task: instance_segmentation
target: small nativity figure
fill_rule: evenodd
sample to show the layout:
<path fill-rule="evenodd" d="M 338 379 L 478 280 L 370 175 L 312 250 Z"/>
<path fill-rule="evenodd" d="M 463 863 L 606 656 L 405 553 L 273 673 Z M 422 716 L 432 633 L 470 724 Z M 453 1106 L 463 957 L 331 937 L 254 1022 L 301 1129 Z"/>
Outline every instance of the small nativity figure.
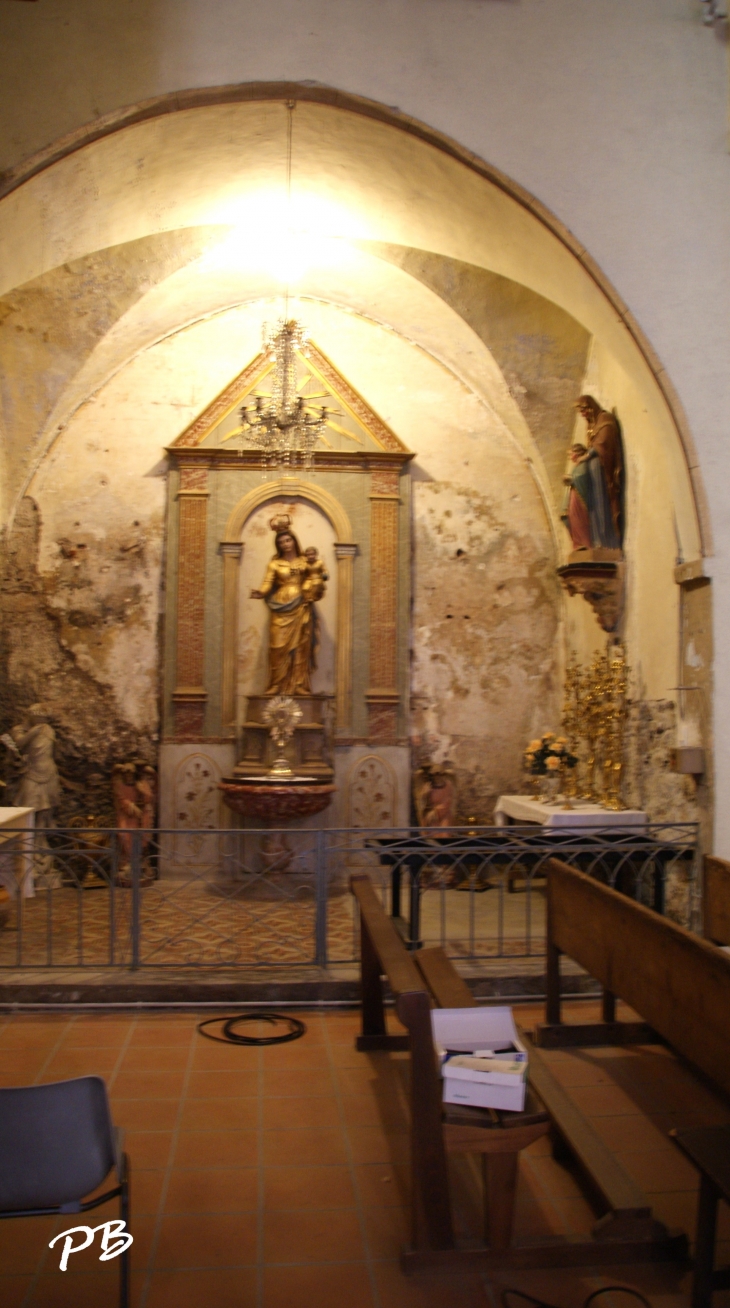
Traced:
<path fill-rule="evenodd" d="M 454 827 L 455 818 L 456 796 L 453 775 L 448 771 L 434 766 L 426 765 L 416 773 L 414 791 L 417 815 L 420 827 L 430 829 Z"/>
<path fill-rule="evenodd" d="M 131 863 L 133 843 L 132 832 L 141 831 L 139 849 L 141 864 L 141 883 L 146 884 L 153 878 L 145 858 L 154 825 L 156 801 L 156 773 L 152 766 L 131 762 L 114 765 L 112 777 L 112 786 L 115 808 L 116 825 L 119 831 L 120 861 L 117 880 L 120 885 L 130 887 L 132 879 Z M 138 775 L 138 765 L 141 770 Z"/>
<path fill-rule="evenodd" d="M 575 550 L 603 548 L 620 551 L 622 539 L 622 508 L 623 462 L 621 438 L 618 423 L 614 415 L 602 409 L 591 395 L 581 395 L 575 405 L 587 424 L 586 444 L 574 443 L 568 451 L 573 470 L 563 479 L 567 489 L 567 502 L 564 507 L 563 516 Z"/>

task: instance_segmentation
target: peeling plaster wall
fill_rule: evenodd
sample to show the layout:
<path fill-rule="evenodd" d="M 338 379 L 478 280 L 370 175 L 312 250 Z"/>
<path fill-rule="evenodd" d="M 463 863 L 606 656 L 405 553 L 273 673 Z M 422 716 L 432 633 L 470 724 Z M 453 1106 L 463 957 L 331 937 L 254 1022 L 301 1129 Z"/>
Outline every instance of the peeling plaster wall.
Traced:
<path fill-rule="evenodd" d="M 398 263 L 404 270 L 430 287 L 468 323 L 494 356 L 511 394 L 523 414 L 545 465 L 558 513 L 563 496 L 562 479 L 575 416 L 574 402 L 578 396 L 587 361 L 591 337 L 584 327 L 562 309 L 523 285 L 486 270 L 424 251 L 381 246 L 381 256 Z"/>
<path fill-rule="evenodd" d="M 556 723 L 560 601 L 550 523 L 537 484 L 510 431 L 493 407 L 441 362 L 391 330 L 322 302 L 307 305 L 307 320 L 315 341 L 418 456 L 414 463 L 414 600 L 412 642 L 413 728 L 420 757 L 450 758 L 458 774 L 461 816 L 476 811 L 488 821 L 495 795 L 518 784 L 522 748 L 528 735 Z M 37 505 L 33 571 L 34 617 L 52 636 L 53 666 L 61 668 L 53 687 L 53 713 L 80 750 L 98 754 L 102 740 L 108 758 L 133 741 L 136 752 L 153 750 L 157 730 L 160 654 L 159 637 L 166 466 L 164 448 L 255 352 L 262 308 L 256 305 L 230 310 L 172 335 L 138 354 L 73 415 L 34 478 L 30 490 Z M 19 625 L 9 677 L 18 699 L 45 698 L 42 647 Z M 94 723 L 78 710 L 78 686 L 88 687 Z M 33 693 L 19 673 L 21 648 Z M 503 382 L 502 407 L 510 404 Z M 14 604 L 12 585 L 5 603 Z"/>
<path fill-rule="evenodd" d="M 682 823 L 702 822 L 702 847 L 707 848 L 711 833 L 711 779 L 678 774 L 673 768 L 672 757 L 678 741 L 678 700 L 644 700 L 630 704 L 627 728 L 625 795 L 629 806 L 647 811 L 655 822 Z M 697 871 L 690 860 L 677 860 L 668 866 L 665 887 L 667 916 L 685 926 L 697 926 L 696 915 L 700 887 L 693 885 L 693 876 Z"/>
<path fill-rule="evenodd" d="M 434 480 L 417 481 L 413 500 L 416 523 L 412 701 L 416 762 L 450 763 L 456 772 L 459 819 L 490 823 L 496 796 L 521 790 L 522 753 L 527 739 L 558 724 L 560 675 L 559 620 L 560 605 L 548 532 L 528 476 L 493 430 L 487 442 L 457 469 L 438 468 L 439 458 L 424 454 L 423 466 L 433 469 Z"/>
<path fill-rule="evenodd" d="M 556 558 L 550 522 L 536 481 L 507 424 L 483 394 L 479 394 L 424 350 L 351 314 L 343 315 L 323 305 L 307 305 L 307 317 L 315 340 L 417 456 L 411 467 L 413 499 L 412 735 L 418 760 L 450 760 L 457 774 L 460 818 L 476 814 L 491 822 L 495 796 L 519 788 L 523 745 L 534 732 L 556 726 L 559 716 L 561 598 L 555 574 Z M 501 380 L 502 404 L 507 410 L 507 387 Z"/>
<path fill-rule="evenodd" d="M 68 546 L 52 576 L 39 570 L 39 546 L 43 523 L 37 503 L 28 496 L 22 500 L 4 550 L 0 608 L 0 732 L 22 721 L 30 704 L 41 701 L 56 732 L 55 755 L 62 781 L 62 797 L 55 816 L 60 825 L 88 811 L 104 815 L 104 822 L 113 822 L 109 786 L 111 765 L 122 758 L 139 757 L 155 762 L 154 703 L 152 720 L 131 722 L 114 684 L 99 677 L 92 659 L 86 656 L 85 641 L 113 651 L 131 623 L 120 589 L 137 596 L 139 560 L 131 559 L 119 568 L 127 577 L 116 576 L 117 600 L 103 607 L 91 591 L 84 542 L 89 540 L 88 529 L 76 535 L 78 542 Z M 0 758 L 0 768 L 10 799 L 18 775 L 12 754 L 5 750 Z M 109 556 L 113 556 L 114 543 L 109 541 Z"/>
<path fill-rule="evenodd" d="M 159 234 L 99 252 L 59 267 L 0 297 L 0 426 L 5 474 L 0 480 L 0 507 L 7 515 L 36 458 L 39 438 L 70 381 L 117 320 L 153 286 L 199 254 L 211 238 L 206 228 Z"/>

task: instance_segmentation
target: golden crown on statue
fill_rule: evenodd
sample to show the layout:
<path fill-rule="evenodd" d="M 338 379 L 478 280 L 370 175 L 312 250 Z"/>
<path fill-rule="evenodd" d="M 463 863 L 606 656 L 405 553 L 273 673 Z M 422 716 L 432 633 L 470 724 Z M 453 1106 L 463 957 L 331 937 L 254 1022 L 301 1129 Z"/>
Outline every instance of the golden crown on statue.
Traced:
<path fill-rule="evenodd" d="M 280 514 L 273 517 L 270 521 L 270 527 L 273 532 L 278 533 L 288 530 L 291 526 L 292 517 L 288 514 Z"/>

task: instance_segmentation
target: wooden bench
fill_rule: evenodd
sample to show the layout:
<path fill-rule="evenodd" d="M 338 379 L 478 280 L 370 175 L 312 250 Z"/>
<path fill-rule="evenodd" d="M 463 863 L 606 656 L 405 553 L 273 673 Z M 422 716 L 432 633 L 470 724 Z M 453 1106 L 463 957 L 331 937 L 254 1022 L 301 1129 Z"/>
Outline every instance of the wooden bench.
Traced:
<path fill-rule="evenodd" d="M 411 1049 L 412 1249 L 404 1255 L 407 1267 L 424 1266 L 420 1254 L 430 1250 L 456 1252 L 446 1159 L 449 1153 L 480 1153 L 484 1187 L 484 1240 L 494 1252 L 507 1249 L 511 1240 L 519 1151 L 549 1130 L 549 1119 L 542 1104 L 531 1096 L 524 1113 L 507 1113 L 442 1104 L 441 1081 L 436 1061 L 430 1017 L 431 1007 L 468 1007 L 476 1001 L 440 947 L 408 953 L 392 919 L 388 918 L 367 875 L 352 876 L 350 885 L 360 908 L 362 990 L 362 1031 L 355 1044 L 362 1051 Z M 398 1015 L 409 1035 L 387 1034 L 381 977 L 384 972 L 396 998 Z"/>
<path fill-rule="evenodd" d="M 705 855 L 704 860 L 703 908 L 703 933 L 705 937 L 719 945 L 730 945 L 730 863 L 715 856 Z"/>
<path fill-rule="evenodd" d="M 692 1308 L 711 1308 L 712 1293 L 716 1290 L 730 1288 L 730 1268 L 714 1269 L 714 1261 L 718 1202 L 721 1198 L 730 1203 L 730 1126 L 710 1126 L 675 1130 L 670 1133 L 681 1150 L 700 1173 L 700 1187 L 698 1199 L 692 1301 Z"/>
<path fill-rule="evenodd" d="M 730 957 L 702 938 L 560 861 L 552 859 L 548 882 L 547 929 L 547 1024 L 536 1029 L 535 1040 L 542 1048 L 633 1041 L 644 1043 L 665 1041 L 724 1091 L 730 1094 Z M 561 1022 L 560 954 L 571 957 L 604 987 L 604 1022 L 577 1026 Z M 644 1023 L 615 1022 L 615 996 L 623 1000 L 646 1019 Z"/>
<path fill-rule="evenodd" d="M 360 910 L 362 986 L 362 1030 L 356 1041 L 358 1050 L 411 1050 L 411 1131 L 412 1221 L 411 1245 L 400 1258 L 406 1272 L 427 1267 L 517 1268 L 592 1265 L 682 1257 L 686 1243 L 669 1238 L 662 1224 L 653 1220 L 646 1200 L 553 1077 L 537 1050 L 532 1052 L 526 1113 L 506 1113 L 444 1105 L 430 1022 L 430 1007 L 473 1007 L 474 998 L 441 949 L 425 949 L 409 954 L 366 875 L 355 875 L 350 884 Z M 593 1239 L 514 1246 L 510 1243 L 519 1151 L 548 1130 L 550 1125 L 578 1158 L 605 1214 L 596 1225 Z M 456 1249 L 446 1164 L 448 1153 L 478 1153 L 482 1156 L 485 1208 L 485 1245 L 478 1249 Z M 387 1033 L 382 982 L 386 976 L 408 1036 Z"/>

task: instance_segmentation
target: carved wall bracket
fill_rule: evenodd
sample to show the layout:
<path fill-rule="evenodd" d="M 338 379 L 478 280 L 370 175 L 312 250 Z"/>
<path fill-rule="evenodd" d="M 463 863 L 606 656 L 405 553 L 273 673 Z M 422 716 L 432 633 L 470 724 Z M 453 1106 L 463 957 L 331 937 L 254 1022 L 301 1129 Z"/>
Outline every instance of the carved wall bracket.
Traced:
<path fill-rule="evenodd" d="M 621 551 L 604 549 L 576 551 L 571 555 L 567 564 L 557 569 L 558 576 L 569 595 L 580 595 L 591 605 L 602 629 L 608 633 L 616 632 L 623 612 L 625 587 L 625 565 Z"/>

